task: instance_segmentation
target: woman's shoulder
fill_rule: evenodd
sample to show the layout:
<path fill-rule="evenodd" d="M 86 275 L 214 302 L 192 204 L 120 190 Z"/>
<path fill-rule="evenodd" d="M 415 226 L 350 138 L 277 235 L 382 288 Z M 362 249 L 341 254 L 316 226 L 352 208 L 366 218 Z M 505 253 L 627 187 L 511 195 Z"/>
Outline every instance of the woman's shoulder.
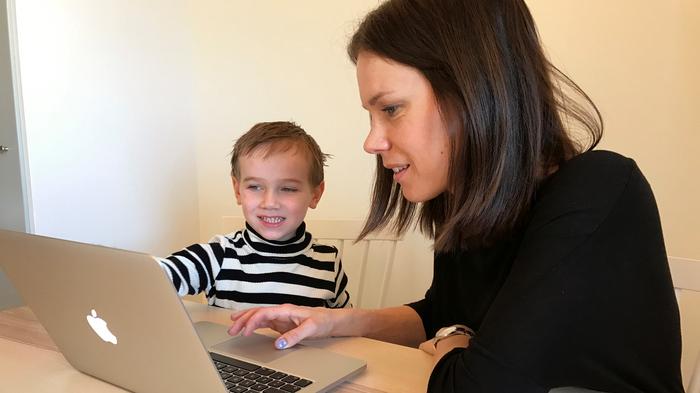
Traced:
<path fill-rule="evenodd" d="M 595 183 L 604 184 L 610 181 L 618 181 L 627 177 L 632 169 L 636 167 L 636 163 L 632 159 L 615 152 L 603 150 L 593 150 L 578 155 L 565 162 L 552 177 L 552 181 L 557 181 L 568 180 L 575 177 L 581 180 L 591 181 Z"/>
<path fill-rule="evenodd" d="M 547 222 L 563 215 L 576 212 L 581 213 L 585 212 L 588 219 L 595 222 L 605 217 L 621 199 L 626 198 L 646 197 L 647 196 L 625 192 L 630 182 L 639 183 L 650 197 L 651 191 L 635 162 L 631 159 L 614 152 L 599 150 L 583 153 L 571 159 L 564 164 L 542 184 L 537 193 L 533 209 L 533 224 Z"/>
<path fill-rule="evenodd" d="M 634 160 L 614 152 L 601 150 L 596 150 L 583 153 L 571 159 L 564 164 L 544 182 L 539 192 L 539 197 L 552 196 L 565 198 L 586 195 L 591 196 L 596 195 L 603 198 L 608 197 L 614 197 L 620 194 L 634 173 L 640 172 Z"/>

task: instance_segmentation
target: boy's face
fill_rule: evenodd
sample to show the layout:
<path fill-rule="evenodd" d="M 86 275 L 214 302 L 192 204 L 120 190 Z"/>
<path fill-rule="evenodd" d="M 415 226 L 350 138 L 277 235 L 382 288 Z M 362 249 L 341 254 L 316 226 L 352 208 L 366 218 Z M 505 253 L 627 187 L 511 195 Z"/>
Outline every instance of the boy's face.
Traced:
<path fill-rule="evenodd" d="M 310 165 L 305 153 L 294 147 L 285 151 L 277 151 L 265 157 L 268 148 L 259 148 L 246 155 L 239 157 L 239 179 L 233 177 L 233 185 L 237 202 L 241 207 L 246 220 L 258 234 L 269 240 L 285 241 L 293 237 L 298 226 L 303 222 L 308 208 L 316 208 L 324 189 L 323 181 L 319 186 L 312 186 L 309 179 Z"/>

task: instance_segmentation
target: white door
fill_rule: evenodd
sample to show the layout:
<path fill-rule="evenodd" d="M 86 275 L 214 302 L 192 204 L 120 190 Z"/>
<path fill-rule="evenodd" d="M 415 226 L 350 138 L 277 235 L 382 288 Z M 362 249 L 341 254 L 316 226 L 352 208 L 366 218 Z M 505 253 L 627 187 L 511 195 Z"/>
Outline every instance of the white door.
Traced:
<path fill-rule="evenodd" d="M 6 0 L 0 0 L 0 229 L 9 229 L 19 231 L 26 231 L 24 196 L 23 198 L 17 131 L 9 45 L 7 6 Z M 0 270 L 0 309 L 16 305 L 21 302 L 4 275 Z"/>

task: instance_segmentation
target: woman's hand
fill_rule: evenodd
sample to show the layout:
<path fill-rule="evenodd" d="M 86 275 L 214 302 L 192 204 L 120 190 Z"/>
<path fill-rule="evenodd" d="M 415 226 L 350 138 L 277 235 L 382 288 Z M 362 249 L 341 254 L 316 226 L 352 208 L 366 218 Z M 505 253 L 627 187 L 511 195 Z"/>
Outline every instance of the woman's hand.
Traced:
<path fill-rule="evenodd" d="M 333 310 L 321 307 L 307 307 L 285 304 L 280 306 L 262 307 L 254 308 L 234 313 L 231 316 L 233 323 L 228 332 L 232 335 L 242 334 L 247 337 L 259 328 L 270 328 L 282 334 L 275 340 L 275 346 L 278 350 L 292 347 L 305 338 L 318 338 L 329 337 L 334 327 L 334 320 Z"/>
<path fill-rule="evenodd" d="M 305 307 L 286 304 L 280 306 L 260 307 L 233 313 L 231 317 L 233 324 L 229 330 L 229 334 L 233 335 L 242 334 L 246 336 L 252 334 L 257 328 L 270 328 L 282 334 L 275 342 L 275 346 L 279 349 L 290 348 L 305 338 L 318 338 L 348 336 L 362 336 L 388 342 L 415 347 L 419 343 L 426 339 L 421 319 L 413 309 L 407 306 L 402 306 L 371 310 L 351 308 L 332 309 L 320 307 Z"/>
<path fill-rule="evenodd" d="M 439 341 L 436 348 L 432 339 L 425 341 L 419 345 L 419 348 L 425 352 L 433 355 L 434 365 L 446 354 L 456 347 L 467 348 L 469 344 L 469 336 L 459 334 L 457 335 L 449 336 Z"/>

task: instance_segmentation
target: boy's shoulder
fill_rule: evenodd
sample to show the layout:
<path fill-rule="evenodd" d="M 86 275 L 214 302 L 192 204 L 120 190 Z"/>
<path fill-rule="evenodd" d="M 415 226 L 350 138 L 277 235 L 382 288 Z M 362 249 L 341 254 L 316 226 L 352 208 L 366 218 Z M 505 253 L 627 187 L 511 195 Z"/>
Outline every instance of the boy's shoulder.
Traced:
<path fill-rule="evenodd" d="M 316 244 L 316 243 L 312 245 L 313 252 L 314 251 L 320 253 L 333 253 L 337 254 L 338 250 L 335 246 L 322 244 Z"/>
<path fill-rule="evenodd" d="M 332 254 L 335 256 L 339 255 L 338 254 L 338 249 L 336 246 L 317 242 L 318 241 L 313 241 L 311 245 L 311 249 L 314 253 L 319 254 Z"/>
<path fill-rule="evenodd" d="M 238 230 L 233 232 L 225 234 L 216 234 L 210 238 L 209 243 L 219 243 L 223 245 L 229 245 L 233 246 L 233 245 L 242 241 L 243 235 L 243 230 Z"/>

